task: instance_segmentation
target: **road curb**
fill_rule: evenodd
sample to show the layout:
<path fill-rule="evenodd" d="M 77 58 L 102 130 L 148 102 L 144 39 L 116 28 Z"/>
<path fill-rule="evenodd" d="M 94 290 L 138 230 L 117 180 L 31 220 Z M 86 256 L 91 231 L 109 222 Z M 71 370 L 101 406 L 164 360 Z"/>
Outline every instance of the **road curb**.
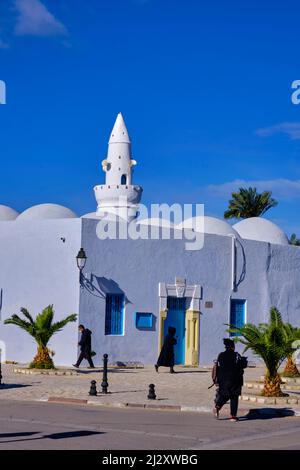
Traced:
<path fill-rule="evenodd" d="M 94 407 L 111 408 L 134 409 L 140 409 L 162 411 L 191 412 L 194 413 L 212 413 L 212 408 L 207 406 L 166 405 L 159 405 L 152 403 L 143 403 L 109 402 L 97 402 L 93 400 L 51 396 L 46 399 L 42 399 L 35 400 L 44 402 L 55 403 L 74 404 L 94 406 Z M 261 408 L 257 408 L 252 411 L 261 415 L 287 416 L 292 414 L 296 417 L 300 417 L 300 409 L 291 408 L 287 409 Z M 246 411 L 250 409 L 248 408 L 241 408 L 240 411 Z"/>

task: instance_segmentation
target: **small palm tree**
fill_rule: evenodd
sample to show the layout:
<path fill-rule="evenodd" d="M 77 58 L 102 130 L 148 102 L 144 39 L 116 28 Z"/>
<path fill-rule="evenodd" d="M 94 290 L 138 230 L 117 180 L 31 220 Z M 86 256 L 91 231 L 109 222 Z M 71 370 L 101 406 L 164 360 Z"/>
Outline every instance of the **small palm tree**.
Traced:
<path fill-rule="evenodd" d="M 297 234 L 293 233 L 290 238 L 289 241 L 290 244 L 296 246 L 300 246 L 300 239 L 295 235 Z"/>
<path fill-rule="evenodd" d="M 76 321 L 78 315 L 72 314 L 59 322 L 53 323 L 54 314 L 53 305 L 50 305 L 37 315 L 35 321 L 26 308 L 21 308 L 21 311 L 25 319 L 20 318 L 16 313 L 4 321 L 5 324 L 12 324 L 21 328 L 31 335 L 35 340 L 38 346 L 37 353 L 29 367 L 34 368 L 43 368 L 47 369 L 54 368 L 54 364 L 52 359 L 50 356 L 50 352 L 47 346 L 50 339 L 54 334 L 60 331 L 67 323 Z"/>
<path fill-rule="evenodd" d="M 287 356 L 287 343 L 280 312 L 273 306 L 270 311 L 270 318 L 268 324 L 261 324 L 257 326 L 249 323 L 241 327 L 235 327 L 230 324 L 229 333 L 237 333 L 242 336 L 235 339 L 245 345 L 245 351 L 251 350 L 264 361 L 266 368 L 266 372 L 264 380 L 264 388 L 262 393 L 264 396 L 271 397 L 285 396 L 280 387 L 281 379 L 278 371 L 281 364 Z"/>
<path fill-rule="evenodd" d="M 293 359 L 293 354 L 296 348 L 294 346 L 295 342 L 300 340 L 300 328 L 294 327 L 290 323 L 285 323 L 284 328 L 287 345 L 287 360 L 284 371 L 282 375 L 286 377 L 299 377 L 300 375 L 298 368 Z"/>
<path fill-rule="evenodd" d="M 261 216 L 271 208 L 276 207 L 278 203 L 276 200 L 271 197 L 272 193 L 268 191 L 265 191 L 261 193 L 258 193 L 256 188 L 248 187 L 250 188 L 244 188 L 240 187 L 238 192 L 232 192 L 232 198 L 229 202 L 228 209 L 225 211 L 224 216 L 225 219 L 232 219 L 230 218 L 243 219 L 253 217 L 257 217 Z"/>

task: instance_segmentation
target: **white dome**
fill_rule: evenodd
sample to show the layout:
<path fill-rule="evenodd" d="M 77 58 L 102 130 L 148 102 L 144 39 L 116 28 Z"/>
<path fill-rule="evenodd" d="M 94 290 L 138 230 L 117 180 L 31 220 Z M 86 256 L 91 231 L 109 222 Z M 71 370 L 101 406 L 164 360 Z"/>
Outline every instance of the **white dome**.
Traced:
<path fill-rule="evenodd" d="M 156 218 L 146 218 L 148 219 L 137 220 L 136 223 L 141 225 L 145 225 L 161 227 L 166 228 L 176 228 L 171 222 L 166 219 Z"/>
<path fill-rule="evenodd" d="M 18 212 L 17 212 L 13 209 L 9 207 L 4 205 L 0 205 L 0 221 L 11 221 L 16 219 L 18 215 Z"/>
<path fill-rule="evenodd" d="M 245 219 L 237 223 L 233 226 L 242 238 L 246 239 L 266 242 L 275 244 L 288 245 L 289 243 L 288 239 L 285 233 L 277 225 L 270 221 L 266 219 L 259 217 L 254 217 Z"/>
<path fill-rule="evenodd" d="M 17 220 L 27 220 L 50 219 L 58 219 L 71 218 L 75 218 L 78 216 L 74 212 L 67 208 L 63 206 L 55 204 L 41 204 L 29 208 L 20 214 L 17 218 Z"/>
<path fill-rule="evenodd" d="M 197 216 L 199 217 L 194 217 L 185 220 L 181 223 L 176 226 L 176 228 L 181 229 L 192 229 L 196 232 L 203 232 L 209 234 L 213 234 L 225 236 L 231 235 L 238 236 L 238 234 L 231 225 L 223 220 L 214 217 L 206 216 Z"/>

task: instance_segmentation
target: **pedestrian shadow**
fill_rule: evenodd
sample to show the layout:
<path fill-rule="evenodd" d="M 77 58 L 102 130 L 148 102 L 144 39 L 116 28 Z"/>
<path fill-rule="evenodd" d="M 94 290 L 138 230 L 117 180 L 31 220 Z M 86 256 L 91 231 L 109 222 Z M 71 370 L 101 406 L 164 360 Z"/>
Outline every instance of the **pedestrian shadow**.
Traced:
<path fill-rule="evenodd" d="M 96 369 L 88 370 L 78 370 L 78 375 L 88 375 L 98 373 L 103 373 L 103 369 L 101 368 L 94 368 Z M 131 370 L 125 369 L 109 369 L 108 368 L 107 373 L 137 373 L 137 369 L 129 369 Z"/>
<path fill-rule="evenodd" d="M 78 370 L 77 373 L 79 375 L 89 375 L 95 373 L 99 373 L 103 371 L 99 368 L 100 369 L 96 368 L 95 369 L 89 370 Z"/>
<path fill-rule="evenodd" d="M 5 443 L 34 441 L 48 439 L 57 440 L 71 438 L 86 437 L 94 435 L 106 434 L 103 432 L 84 430 L 80 430 L 78 431 L 73 431 L 58 433 L 54 433 L 32 438 L 26 439 L 27 434 L 29 436 L 40 433 L 38 432 L 13 433 L 0 434 L 0 439 L 8 437 L 12 438 L 15 437 L 25 437 L 22 439 L 13 439 L 4 441 L 0 440 L 0 445 Z"/>
<path fill-rule="evenodd" d="M 14 433 L 1 433 L 0 435 L 0 439 L 4 438 L 15 437 L 22 437 L 31 436 L 37 434 L 39 434 L 39 432 L 16 432 Z"/>
<path fill-rule="evenodd" d="M 0 387 L 1 390 L 18 388 L 30 387 L 33 385 L 29 384 L 1 384 Z"/>
<path fill-rule="evenodd" d="M 246 415 L 244 416 L 239 417 L 239 421 L 258 420 L 265 420 L 277 418 L 281 418 L 286 417 L 295 416 L 295 413 L 293 409 L 289 408 L 261 408 L 259 409 L 250 409 Z"/>
<path fill-rule="evenodd" d="M 132 390 L 120 391 L 108 392 L 111 394 L 115 394 L 130 393 L 134 393 L 145 392 L 145 389 L 141 389 L 143 390 Z"/>
<path fill-rule="evenodd" d="M 210 372 L 211 374 L 211 371 L 207 370 L 177 370 L 176 369 L 175 374 L 182 374 L 189 373 L 187 374 L 194 373 L 206 373 Z"/>

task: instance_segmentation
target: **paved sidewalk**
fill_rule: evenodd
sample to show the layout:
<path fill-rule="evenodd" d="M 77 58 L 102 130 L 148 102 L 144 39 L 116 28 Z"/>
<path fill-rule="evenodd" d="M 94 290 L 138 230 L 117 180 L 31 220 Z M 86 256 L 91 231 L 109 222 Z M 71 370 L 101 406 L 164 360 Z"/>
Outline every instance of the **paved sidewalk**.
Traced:
<path fill-rule="evenodd" d="M 102 371 L 100 367 L 95 370 L 80 369 L 78 375 L 34 375 L 14 374 L 13 369 L 20 366 L 2 365 L 2 371 L 4 387 L 0 389 L 0 399 L 21 400 L 34 400 L 65 399 L 82 400 L 83 404 L 87 399 L 90 404 L 111 406 L 132 405 L 141 406 L 148 405 L 165 408 L 179 406 L 182 410 L 191 411 L 211 411 L 215 392 L 214 387 L 208 390 L 211 380 L 211 371 L 207 368 L 187 368 L 177 367 L 177 374 L 169 374 L 168 369 L 161 368 L 159 374 L 155 372 L 154 367 L 147 366 L 143 369 L 109 369 L 108 376 L 110 394 L 89 397 L 90 382 L 96 379 L 98 392 L 101 392 Z M 263 373 L 263 367 L 256 367 L 245 370 L 245 381 L 257 380 Z M 157 399 L 152 401 L 147 398 L 150 383 L 155 383 Z M 240 408 L 246 409 L 266 406 L 261 404 L 241 402 Z M 272 405 L 272 408 L 283 408 L 283 406 Z M 300 410 L 299 405 L 291 406 Z M 76 369 L 66 369 L 70 371 Z"/>

